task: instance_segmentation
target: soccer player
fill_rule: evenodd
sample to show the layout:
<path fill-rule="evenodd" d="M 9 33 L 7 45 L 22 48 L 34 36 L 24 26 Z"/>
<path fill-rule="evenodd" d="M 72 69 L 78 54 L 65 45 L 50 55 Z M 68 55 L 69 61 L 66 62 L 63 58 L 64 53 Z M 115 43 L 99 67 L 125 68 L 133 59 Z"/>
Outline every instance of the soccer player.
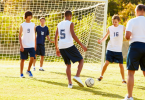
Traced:
<path fill-rule="evenodd" d="M 112 17 L 112 21 L 113 25 L 108 28 L 107 33 L 103 38 L 104 39 L 98 40 L 99 45 L 100 44 L 107 39 L 108 35 L 110 35 L 110 41 L 108 42 L 106 54 L 106 61 L 101 72 L 101 74 L 99 78 L 98 77 L 98 81 L 101 81 L 103 78 L 103 76 L 110 62 L 112 63 L 113 62 L 119 63 L 120 71 L 122 78 L 122 83 L 126 84 L 124 73 L 123 61 L 122 50 L 123 38 L 123 34 L 125 31 L 125 27 L 123 25 L 119 25 L 120 19 L 121 18 L 117 15 L 115 15 Z"/>
<path fill-rule="evenodd" d="M 28 67 L 26 74 L 30 75 L 29 76 L 29 77 L 33 77 L 33 76 L 30 70 L 34 59 L 35 57 L 36 45 L 36 41 L 35 28 L 35 24 L 31 22 L 32 16 L 32 12 L 28 11 L 26 11 L 25 14 L 25 22 L 22 23 L 20 27 L 19 37 L 20 47 L 21 62 L 20 63 L 20 77 L 23 78 L 24 78 L 23 71 L 24 66 L 24 62 L 27 58 L 28 60 L 28 52 L 30 55 L 30 59 Z"/>
<path fill-rule="evenodd" d="M 43 67 L 42 69 L 45 54 L 45 44 L 44 46 L 45 42 L 45 38 L 46 36 L 48 40 L 52 43 L 54 43 L 54 41 L 51 41 L 50 37 L 49 39 L 49 30 L 47 26 L 45 26 L 45 18 L 43 17 L 41 17 L 40 20 L 41 25 L 40 25 L 36 27 L 37 37 L 37 46 L 36 53 L 35 57 L 37 57 L 37 55 L 41 55 L 40 64 L 39 72 L 40 71 L 44 71 Z M 33 65 L 33 69 L 35 72 L 35 67 L 36 59 L 34 59 Z"/>
<path fill-rule="evenodd" d="M 57 56 L 61 56 L 59 55 L 61 54 L 67 67 L 66 69 L 66 73 L 68 78 L 68 88 L 72 88 L 73 87 L 71 79 L 71 60 L 73 63 L 77 62 L 79 63 L 78 68 L 76 75 L 77 76 L 74 76 L 73 80 L 78 83 L 79 86 L 84 87 L 84 85 L 81 80 L 80 77 L 81 69 L 82 71 L 84 61 L 83 58 L 78 50 L 74 45 L 73 43 L 73 39 L 81 46 L 84 51 L 88 50 L 87 49 L 79 40 L 75 34 L 74 29 L 74 25 L 71 21 L 72 16 L 72 12 L 70 11 L 66 11 L 65 14 L 65 20 L 59 23 L 56 31 L 55 38 L 55 42 L 56 52 Z M 58 46 L 58 34 L 59 36 L 59 49 Z"/>
<path fill-rule="evenodd" d="M 125 98 L 124 100 L 133 100 L 132 94 L 133 90 L 134 82 L 134 78 L 135 70 L 136 72 L 139 68 L 139 64 L 140 65 L 142 72 L 143 70 L 143 74 L 145 77 L 145 16 L 144 18 L 145 14 L 145 6 L 141 4 L 139 6 L 138 4 L 135 10 L 136 18 L 131 19 L 127 24 L 126 32 L 126 36 L 125 36 L 127 40 L 129 40 L 130 45 L 128 50 L 127 61 L 127 67 L 128 73 L 127 86 L 128 94 Z"/>

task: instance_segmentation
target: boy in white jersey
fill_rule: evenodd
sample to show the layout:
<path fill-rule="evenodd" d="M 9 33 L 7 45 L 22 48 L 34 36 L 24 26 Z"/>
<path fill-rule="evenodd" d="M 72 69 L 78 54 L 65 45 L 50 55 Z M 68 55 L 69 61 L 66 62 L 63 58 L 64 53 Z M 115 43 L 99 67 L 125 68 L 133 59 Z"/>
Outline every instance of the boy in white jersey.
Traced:
<path fill-rule="evenodd" d="M 122 52 L 123 36 L 123 32 L 125 32 L 125 27 L 123 25 L 119 25 L 120 19 L 121 18 L 117 15 L 115 15 L 112 17 L 112 21 L 113 25 L 108 28 L 107 33 L 102 40 L 98 40 L 99 45 L 100 44 L 107 39 L 108 35 L 110 35 L 110 41 L 108 42 L 106 54 L 106 61 L 103 67 L 100 77 L 99 76 L 98 81 L 101 81 L 103 78 L 103 76 L 110 62 L 112 63 L 113 62 L 119 63 L 120 70 L 122 78 L 122 83 L 126 84 L 124 73 L 123 60 Z"/>
<path fill-rule="evenodd" d="M 56 52 L 57 56 L 61 56 L 59 55 L 61 54 L 67 67 L 66 69 L 66 73 L 68 78 L 68 88 L 72 88 L 73 87 L 71 79 L 71 60 L 73 63 L 78 62 L 79 62 L 77 74 L 76 72 L 76 76 L 74 76 L 73 80 L 78 83 L 79 86 L 84 87 L 84 86 L 80 78 L 80 74 L 83 66 L 84 61 L 83 58 L 80 53 L 74 45 L 73 43 L 73 39 L 81 46 L 84 51 L 88 50 L 87 49 L 79 40 L 75 34 L 74 29 L 74 24 L 70 21 L 72 17 L 72 12 L 70 11 L 66 11 L 65 14 L 65 21 L 60 22 L 58 25 L 55 36 L 55 42 Z M 58 46 L 58 34 L 59 36 L 59 49 Z"/>
<path fill-rule="evenodd" d="M 32 16 L 32 12 L 28 11 L 26 12 L 25 13 L 25 22 L 21 24 L 20 29 L 19 35 L 20 49 L 21 60 L 20 65 L 20 77 L 23 78 L 24 78 L 23 72 L 24 62 L 27 58 L 28 60 L 28 52 L 30 55 L 30 59 L 27 72 L 25 73 L 29 75 L 29 77 L 33 77 L 33 76 L 30 70 L 34 59 L 35 57 L 36 45 L 36 41 L 35 28 L 35 24 L 31 22 Z"/>
<path fill-rule="evenodd" d="M 132 94 L 133 92 L 134 82 L 134 78 L 135 70 L 136 72 L 139 68 L 139 65 L 141 69 L 143 72 L 144 77 L 145 75 L 145 16 L 144 18 L 145 14 L 145 6 L 142 4 L 141 4 L 136 7 L 135 12 L 136 18 L 131 19 L 127 24 L 126 32 L 126 36 L 125 36 L 127 40 L 129 40 L 130 45 L 128 50 L 127 61 L 127 67 L 128 73 L 127 86 L 128 94 L 125 98 L 124 100 L 133 100 Z"/>

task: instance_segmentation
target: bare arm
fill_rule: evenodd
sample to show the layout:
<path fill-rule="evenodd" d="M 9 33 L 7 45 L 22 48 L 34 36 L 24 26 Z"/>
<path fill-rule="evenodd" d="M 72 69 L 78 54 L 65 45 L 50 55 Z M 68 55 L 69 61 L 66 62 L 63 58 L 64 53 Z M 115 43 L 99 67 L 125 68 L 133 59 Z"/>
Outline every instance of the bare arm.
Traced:
<path fill-rule="evenodd" d="M 60 54 L 58 46 L 58 27 L 55 34 L 55 44 L 56 52 L 57 56 L 60 56 Z"/>
<path fill-rule="evenodd" d="M 72 22 L 70 26 L 70 31 L 73 38 L 83 49 L 85 52 L 87 49 L 80 41 L 76 35 L 74 31 L 74 24 Z"/>
<path fill-rule="evenodd" d="M 54 41 L 50 41 L 52 40 L 50 38 L 48 34 L 47 36 L 46 36 L 48 40 L 52 43 L 54 43 Z"/>
<path fill-rule="evenodd" d="M 101 40 L 98 40 L 99 45 L 100 44 L 108 38 L 108 36 L 110 33 L 110 32 L 108 28 L 107 33 Z"/>
<path fill-rule="evenodd" d="M 22 39 L 21 38 L 23 29 L 21 25 L 20 27 L 19 36 L 20 47 L 20 51 L 23 52 L 24 50 L 22 43 Z"/>
<path fill-rule="evenodd" d="M 125 34 L 126 28 L 126 27 L 124 26 L 123 31 Z"/>
<path fill-rule="evenodd" d="M 36 50 L 37 46 L 36 43 L 37 45 L 36 34 L 36 27 L 34 28 L 35 36 L 35 52 Z"/>
<path fill-rule="evenodd" d="M 130 31 L 126 31 L 125 38 L 128 40 L 130 40 L 130 38 L 132 34 Z"/>

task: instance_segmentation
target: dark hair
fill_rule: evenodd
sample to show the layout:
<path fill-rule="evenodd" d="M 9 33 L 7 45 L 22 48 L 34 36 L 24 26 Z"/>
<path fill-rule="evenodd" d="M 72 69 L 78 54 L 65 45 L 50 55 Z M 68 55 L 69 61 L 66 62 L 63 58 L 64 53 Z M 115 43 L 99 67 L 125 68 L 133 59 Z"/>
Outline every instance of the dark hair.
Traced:
<path fill-rule="evenodd" d="M 28 16 L 32 16 L 32 12 L 30 11 L 26 11 L 25 14 L 25 20 Z"/>
<path fill-rule="evenodd" d="M 38 20 L 44 19 L 45 21 L 45 17 L 40 17 L 40 19 Z"/>
<path fill-rule="evenodd" d="M 66 16 L 71 16 L 72 14 L 72 12 L 68 10 L 65 12 L 65 16 L 68 17 Z"/>
<path fill-rule="evenodd" d="M 139 4 L 138 6 L 137 4 L 136 10 L 139 11 L 145 11 L 145 6 L 143 4 Z"/>
<path fill-rule="evenodd" d="M 118 19 L 116 20 L 120 21 L 120 19 L 119 15 L 113 15 L 112 20 Z"/>

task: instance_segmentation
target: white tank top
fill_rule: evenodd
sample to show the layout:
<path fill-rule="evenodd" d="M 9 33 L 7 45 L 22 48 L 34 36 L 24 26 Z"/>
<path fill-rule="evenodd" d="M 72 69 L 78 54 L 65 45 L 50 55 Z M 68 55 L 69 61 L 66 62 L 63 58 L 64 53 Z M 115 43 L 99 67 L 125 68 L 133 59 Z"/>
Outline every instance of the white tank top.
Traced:
<path fill-rule="evenodd" d="M 124 26 L 122 25 L 117 26 L 119 27 L 114 27 L 114 25 L 113 25 L 108 28 L 110 32 L 110 39 L 107 46 L 107 50 L 113 51 L 116 52 L 122 52 L 123 37 L 123 32 Z"/>
<path fill-rule="evenodd" d="M 35 24 L 31 22 L 32 23 L 27 23 L 25 22 L 21 24 L 21 25 L 23 29 L 22 43 L 23 47 L 26 48 L 34 48 L 35 46 L 35 32 L 34 27 L 35 29 Z"/>
<path fill-rule="evenodd" d="M 70 31 L 70 26 L 72 22 L 71 22 L 67 20 L 60 22 L 58 25 L 59 41 L 59 49 L 63 49 L 68 48 L 74 45 L 73 43 L 73 39 Z"/>

